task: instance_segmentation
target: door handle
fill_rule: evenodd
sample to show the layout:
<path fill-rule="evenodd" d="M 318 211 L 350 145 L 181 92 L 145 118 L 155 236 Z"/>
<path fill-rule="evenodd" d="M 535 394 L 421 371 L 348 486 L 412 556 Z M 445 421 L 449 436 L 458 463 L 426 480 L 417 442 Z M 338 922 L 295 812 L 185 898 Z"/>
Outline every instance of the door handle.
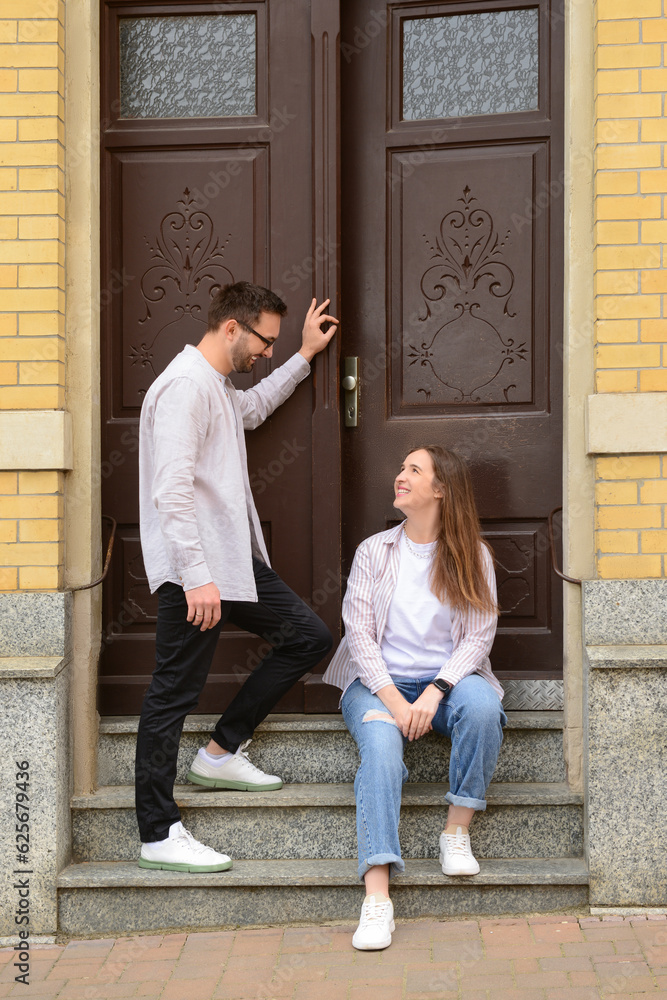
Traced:
<path fill-rule="evenodd" d="M 358 423 L 359 389 L 359 372 L 358 357 L 346 357 L 344 360 L 344 376 L 341 381 L 341 385 L 344 391 L 344 405 L 345 427 L 357 427 Z"/>

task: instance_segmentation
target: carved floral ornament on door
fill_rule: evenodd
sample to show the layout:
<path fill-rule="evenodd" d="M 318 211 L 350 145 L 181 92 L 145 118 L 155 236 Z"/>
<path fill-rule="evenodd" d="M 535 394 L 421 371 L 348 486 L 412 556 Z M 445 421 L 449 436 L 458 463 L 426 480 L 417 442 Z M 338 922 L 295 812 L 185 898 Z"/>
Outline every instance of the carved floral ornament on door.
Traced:
<path fill-rule="evenodd" d="M 517 319 L 511 305 L 511 294 L 515 285 L 515 273 L 502 259 L 510 239 L 510 230 L 501 240 L 490 213 L 476 205 L 477 200 L 467 184 L 459 200 L 464 207 L 449 212 L 443 217 L 434 244 L 424 232 L 423 237 L 430 251 L 431 264 L 421 277 L 420 286 L 424 302 L 424 311 L 417 316 L 420 323 L 446 318 L 430 339 L 424 338 L 419 347 L 408 343 L 408 366 L 418 365 L 428 369 L 440 385 L 449 391 L 438 403 L 510 403 L 510 392 L 518 388 L 507 369 L 516 363 L 528 361 L 529 351 L 525 341 L 517 343 L 515 338 L 502 333 L 498 326 Z M 432 384 L 416 388 L 429 403 L 436 387 Z"/>
<path fill-rule="evenodd" d="M 206 326 L 209 299 L 225 284 L 235 280 L 231 271 L 224 262 L 224 251 L 231 238 L 231 232 L 223 241 L 215 236 L 213 218 L 199 208 L 199 202 L 186 187 L 177 203 L 182 209 L 167 214 L 160 223 L 159 232 L 152 242 L 145 235 L 144 240 L 149 250 L 151 263 L 142 276 L 140 285 L 145 313 L 138 321 L 142 326 L 146 325 L 152 336 L 141 343 L 130 347 L 131 364 L 150 369 L 150 380 L 139 393 L 144 394 L 150 383 L 165 366 L 161 363 L 154 365 L 155 347 L 159 337 L 170 327 L 187 321 Z M 152 311 L 157 303 L 165 304 L 165 315 L 157 318 Z"/>

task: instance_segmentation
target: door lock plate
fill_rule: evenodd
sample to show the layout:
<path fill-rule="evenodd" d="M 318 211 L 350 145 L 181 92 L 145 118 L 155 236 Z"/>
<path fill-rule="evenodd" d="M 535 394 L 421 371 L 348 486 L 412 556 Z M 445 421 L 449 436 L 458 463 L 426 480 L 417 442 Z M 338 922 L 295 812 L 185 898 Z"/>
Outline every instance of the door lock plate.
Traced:
<path fill-rule="evenodd" d="M 344 407 L 345 427 L 357 427 L 358 423 L 359 391 L 359 357 L 344 357 L 344 375 L 341 381 L 341 385 L 344 391 Z"/>

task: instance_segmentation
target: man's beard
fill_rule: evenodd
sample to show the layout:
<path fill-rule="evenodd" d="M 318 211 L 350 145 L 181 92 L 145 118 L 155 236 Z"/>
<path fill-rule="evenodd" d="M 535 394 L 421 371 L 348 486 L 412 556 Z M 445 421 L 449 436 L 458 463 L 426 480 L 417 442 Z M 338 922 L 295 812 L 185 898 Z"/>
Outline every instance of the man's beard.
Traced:
<path fill-rule="evenodd" d="M 253 367 L 252 359 L 254 355 L 248 353 L 248 335 L 243 335 L 245 336 L 232 345 L 231 352 L 231 358 L 234 371 L 238 373 L 248 373 L 252 371 Z"/>

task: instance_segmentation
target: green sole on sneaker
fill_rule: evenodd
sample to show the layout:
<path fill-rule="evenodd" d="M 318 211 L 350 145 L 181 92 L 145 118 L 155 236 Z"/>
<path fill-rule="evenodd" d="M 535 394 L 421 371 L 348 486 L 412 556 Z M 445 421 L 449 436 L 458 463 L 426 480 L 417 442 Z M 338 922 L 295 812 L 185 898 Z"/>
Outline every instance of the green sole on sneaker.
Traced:
<path fill-rule="evenodd" d="M 231 780 L 210 778 L 202 776 L 191 770 L 187 775 L 187 780 L 194 783 L 207 787 L 219 789 L 254 791 L 261 791 L 276 790 L 283 787 L 283 782 L 280 780 L 276 782 L 260 784 L 249 783 Z"/>
<path fill-rule="evenodd" d="M 156 862 L 140 858 L 137 865 L 142 868 L 185 872 L 194 873 L 210 873 L 222 871 L 230 869 L 233 863 L 231 860 L 222 864 L 206 866 L 191 864 L 180 863 Z"/>

